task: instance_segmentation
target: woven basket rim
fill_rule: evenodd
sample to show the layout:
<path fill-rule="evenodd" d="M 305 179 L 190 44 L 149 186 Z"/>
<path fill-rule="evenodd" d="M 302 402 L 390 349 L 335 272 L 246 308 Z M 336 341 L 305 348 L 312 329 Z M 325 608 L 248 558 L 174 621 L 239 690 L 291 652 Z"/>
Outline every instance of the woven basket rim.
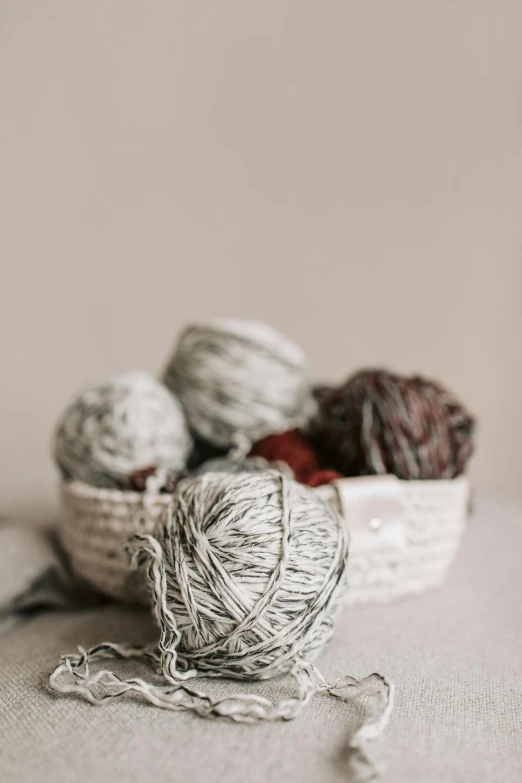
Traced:
<path fill-rule="evenodd" d="M 73 497 L 79 497 L 100 500 L 118 502 L 131 500 L 137 503 L 145 497 L 147 493 L 127 490 L 94 487 L 82 481 L 76 480 L 71 482 L 61 481 L 61 488 L 63 492 Z M 154 493 L 153 498 L 158 501 L 163 502 L 167 505 L 172 501 L 173 493 Z"/>
<path fill-rule="evenodd" d="M 69 481 L 61 480 L 61 486 L 63 491 L 72 496 L 119 502 L 123 500 L 132 500 L 138 502 L 147 493 L 138 491 L 95 487 L 79 480 Z M 471 483 L 469 478 L 465 473 L 451 479 L 407 480 L 396 478 L 402 486 L 423 488 L 431 490 L 437 488 L 444 490 L 450 486 L 454 487 L 458 484 L 468 487 Z M 154 498 L 168 505 L 174 494 L 165 492 L 166 493 L 154 493 Z M 374 478 L 374 476 L 353 477 L 356 478 Z M 335 486 L 335 481 L 325 487 Z M 343 481 L 347 476 L 336 481 Z"/>
<path fill-rule="evenodd" d="M 376 479 L 384 477 L 382 476 L 392 477 L 398 481 L 402 486 L 411 486 L 428 488 L 429 489 L 437 487 L 441 489 L 458 484 L 469 485 L 470 481 L 468 474 L 462 474 L 450 479 L 401 479 L 392 474 L 373 474 L 351 477 L 342 477 L 331 482 L 331 485 L 335 485 L 336 482 L 342 482 L 343 480 L 360 479 Z"/>

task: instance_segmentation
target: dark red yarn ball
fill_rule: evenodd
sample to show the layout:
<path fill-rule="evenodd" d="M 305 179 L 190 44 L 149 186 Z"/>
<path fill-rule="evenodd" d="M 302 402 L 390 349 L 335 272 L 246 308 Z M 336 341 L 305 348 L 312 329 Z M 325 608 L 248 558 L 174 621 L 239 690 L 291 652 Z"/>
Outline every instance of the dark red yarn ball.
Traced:
<path fill-rule="evenodd" d="M 434 479 L 453 478 L 464 472 L 473 450 L 474 419 L 459 401 L 447 390 L 436 382 L 418 376 L 408 377 L 381 370 L 366 370 L 357 373 L 340 387 L 327 390 L 323 387 L 317 395 L 318 413 L 312 428 L 312 440 L 324 464 L 348 476 L 391 473 L 402 479 Z"/>
<path fill-rule="evenodd" d="M 289 465 L 293 470 L 296 480 L 305 483 L 305 479 L 319 469 L 319 463 L 313 448 L 302 433 L 296 429 L 279 434 L 267 436 L 254 445 L 250 455 L 261 457 L 271 462 L 282 461 Z"/>
<path fill-rule="evenodd" d="M 256 444 L 251 452 L 251 456 L 262 457 L 271 462 L 281 461 L 287 464 L 292 468 L 296 481 L 314 487 L 329 483 L 342 476 L 335 471 L 320 469 L 318 458 L 312 446 L 303 433 L 297 430 L 292 430 L 280 434 L 267 436 Z"/>

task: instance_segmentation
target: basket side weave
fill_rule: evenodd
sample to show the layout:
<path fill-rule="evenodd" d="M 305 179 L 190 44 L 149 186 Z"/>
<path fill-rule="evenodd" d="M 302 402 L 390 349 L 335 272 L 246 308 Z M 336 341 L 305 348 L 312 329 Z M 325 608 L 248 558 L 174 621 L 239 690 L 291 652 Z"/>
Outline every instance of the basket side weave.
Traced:
<path fill-rule="evenodd" d="M 123 601 L 147 603 L 147 591 L 143 574 L 130 569 L 128 556 L 125 550 L 126 543 L 135 534 L 154 533 L 173 497 L 169 495 L 155 495 L 107 489 L 94 488 L 80 482 L 63 483 L 61 493 L 64 512 L 59 529 L 60 539 L 75 573 L 103 594 Z"/>

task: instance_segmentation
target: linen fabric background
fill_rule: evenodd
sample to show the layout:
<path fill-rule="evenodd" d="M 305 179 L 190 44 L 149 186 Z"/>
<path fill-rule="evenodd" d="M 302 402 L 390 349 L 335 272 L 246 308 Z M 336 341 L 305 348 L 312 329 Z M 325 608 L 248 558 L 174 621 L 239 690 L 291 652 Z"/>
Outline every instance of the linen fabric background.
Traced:
<path fill-rule="evenodd" d="M 83 384 L 132 368 L 158 372 L 169 356 L 176 333 L 187 320 L 226 316 L 267 320 L 306 349 L 315 378 L 339 380 L 361 366 L 383 364 L 402 372 L 420 371 L 438 378 L 454 390 L 480 419 L 479 447 L 471 473 L 478 485 L 513 495 L 521 493 L 522 376 L 520 361 L 522 266 L 522 46 L 522 4 L 517 0 L 454 0 L 450 3 L 286 0 L 199 2 L 180 0 L 84 2 L 77 0 L 0 0 L 1 226 L 0 345 L 1 365 L 0 512 L 49 519 L 56 509 L 55 472 L 49 458 L 49 434 L 62 408 Z"/>

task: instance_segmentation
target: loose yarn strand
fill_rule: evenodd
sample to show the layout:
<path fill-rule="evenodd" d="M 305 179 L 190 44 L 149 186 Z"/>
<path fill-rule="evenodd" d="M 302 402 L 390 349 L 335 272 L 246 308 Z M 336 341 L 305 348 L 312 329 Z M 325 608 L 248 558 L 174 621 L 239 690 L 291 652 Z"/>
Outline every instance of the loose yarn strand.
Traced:
<path fill-rule="evenodd" d="M 157 540 L 149 535 L 144 536 L 136 536 L 134 541 L 141 541 L 144 545 L 133 552 L 131 562 L 133 566 L 138 558 L 143 553 L 149 554 L 148 574 L 151 592 L 154 599 L 153 603 L 154 611 L 158 625 L 161 630 L 158 646 L 162 671 L 166 679 L 173 684 L 177 684 L 179 680 L 191 679 L 197 675 L 196 671 L 185 666 L 181 670 L 177 667 L 178 657 L 177 647 L 180 640 L 180 636 L 174 616 L 167 604 L 167 577 L 165 569 L 161 567 L 162 563 L 162 550 Z"/>
<path fill-rule="evenodd" d="M 365 743 L 380 736 L 388 723 L 394 704 L 394 685 L 386 676 L 374 673 L 360 681 L 347 675 L 332 684 L 328 683 L 318 669 L 311 662 L 297 661 L 290 673 L 296 683 L 296 695 L 276 703 L 264 697 L 254 694 L 236 694 L 215 699 L 207 694 L 180 681 L 173 680 L 167 688 L 156 687 L 140 678 L 122 679 L 112 671 L 104 669 L 91 674 L 90 664 L 103 658 L 140 659 L 159 664 L 163 656 L 158 649 L 150 647 L 132 647 L 105 642 L 86 651 L 80 646 L 78 654 L 62 656 L 61 662 L 49 676 L 49 686 L 53 691 L 63 694 L 77 694 L 94 705 L 99 705 L 130 692 L 139 694 L 148 702 L 160 708 L 175 711 L 193 711 L 203 718 L 224 717 L 236 722 L 249 724 L 294 719 L 318 692 L 326 692 L 336 698 L 348 701 L 371 692 L 379 692 L 384 704 L 383 710 L 377 720 L 364 722 L 349 740 L 348 748 L 360 761 L 374 769 L 364 750 Z M 100 695 L 96 694 L 97 685 L 112 689 Z M 183 679 L 197 674 L 178 671 L 178 678 Z M 385 692 L 379 691 L 375 686 L 376 680 L 385 686 Z M 72 681 L 64 681 L 63 674 L 72 676 Z M 204 677 L 212 675 L 205 673 Z"/>

